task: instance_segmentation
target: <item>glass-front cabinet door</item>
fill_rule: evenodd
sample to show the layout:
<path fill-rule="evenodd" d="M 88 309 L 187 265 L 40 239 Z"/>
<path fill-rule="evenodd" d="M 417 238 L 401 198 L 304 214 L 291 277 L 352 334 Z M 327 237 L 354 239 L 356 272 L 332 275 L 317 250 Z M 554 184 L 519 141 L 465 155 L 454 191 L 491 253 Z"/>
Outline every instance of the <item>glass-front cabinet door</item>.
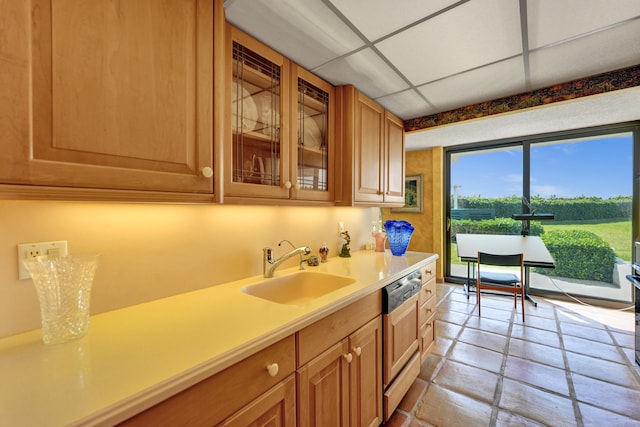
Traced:
<path fill-rule="evenodd" d="M 289 114 L 289 62 L 281 55 L 236 28 L 231 27 L 231 102 L 231 144 L 225 144 L 225 196 L 275 198 L 287 198 L 292 187 L 289 166 L 289 155 L 290 135 L 286 119 Z"/>
<path fill-rule="evenodd" d="M 296 142 L 296 148 L 292 150 L 291 175 L 295 183 L 292 193 L 292 197 L 299 199 L 325 201 L 333 200 L 333 174 L 334 147 L 333 103 L 334 93 L 333 86 L 307 71 L 293 64 L 292 68 L 293 84 L 292 93 L 293 130 L 292 140 Z"/>
<path fill-rule="evenodd" d="M 306 200 L 317 202 L 332 202 L 334 197 L 333 185 L 334 139 L 334 90 L 333 86 L 307 71 L 235 27 L 229 25 L 229 66 L 231 114 L 230 144 L 224 144 L 224 188 L 225 197 Z"/>

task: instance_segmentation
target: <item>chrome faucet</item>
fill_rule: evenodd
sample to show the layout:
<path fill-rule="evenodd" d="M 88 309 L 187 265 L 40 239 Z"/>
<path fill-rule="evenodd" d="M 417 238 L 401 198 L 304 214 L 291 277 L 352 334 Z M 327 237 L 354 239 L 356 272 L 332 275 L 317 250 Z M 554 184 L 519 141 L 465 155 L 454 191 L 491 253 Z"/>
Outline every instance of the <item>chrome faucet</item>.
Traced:
<path fill-rule="evenodd" d="M 305 270 L 305 261 L 302 257 L 311 253 L 311 249 L 307 246 L 298 247 L 296 248 L 290 241 L 285 239 L 278 244 L 279 247 L 285 242 L 292 246 L 292 250 L 276 260 L 273 259 L 272 248 L 268 247 L 263 248 L 263 270 L 265 279 L 273 277 L 275 271 L 284 261 L 296 255 L 300 255 L 300 270 Z"/>

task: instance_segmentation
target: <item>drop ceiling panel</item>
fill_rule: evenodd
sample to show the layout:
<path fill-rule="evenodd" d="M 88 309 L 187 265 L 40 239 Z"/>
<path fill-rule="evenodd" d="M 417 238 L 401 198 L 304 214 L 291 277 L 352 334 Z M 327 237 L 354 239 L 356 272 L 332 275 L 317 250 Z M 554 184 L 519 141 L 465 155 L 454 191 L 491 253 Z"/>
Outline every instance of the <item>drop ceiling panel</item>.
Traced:
<path fill-rule="evenodd" d="M 375 100 L 382 105 L 382 106 L 404 120 L 417 117 L 420 117 L 438 112 L 433 106 L 429 104 L 413 89 L 410 89 L 405 91 L 391 95 L 385 96 Z"/>
<path fill-rule="evenodd" d="M 320 1 L 307 1 L 285 0 L 274 1 L 264 0 L 236 0 L 225 3 L 227 20 L 309 70 L 332 59 L 362 47 L 365 42 Z"/>
<path fill-rule="evenodd" d="M 528 0 L 527 5 L 529 48 L 533 49 L 584 34 L 625 20 L 635 16 L 640 16 L 640 0 L 617 0 L 613 2 L 598 0 L 565 0 L 559 1 L 537 0 Z"/>
<path fill-rule="evenodd" d="M 514 1 L 486 0 L 481 2 L 472 1 L 457 7 L 376 44 L 382 53 L 416 86 L 447 76 L 510 57 L 521 53 L 522 47 L 519 13 L 519 3 Z"/>
<path fill-rule="evenodd" d="M 345 84 L 352 84 L 369 97 L 374 98 L 392 93 L 401 91 L 408 88 L 408 84 L 399 76 L 371 49 L 364 49 L 352 55 L 337 60 L 313 70 L 318 75 L 336 85 Z"/>
<path fill-rule="evenodd" d="M 418 20 L 429 16 L 457 2 L 459 0 L 404 0 L 400 5 L 397 1 L 381 0 L 330 0 L 340 11 L 344 16 L 356 26 L 358 30 L 366 36 L 368 40 L 373 41 L 402 28 Z"/>
<path fill-rule="evenodd" d="M 438 110 L 443 111 L 452 109 L 462 105 L 470 105 L 511 95 L 526 92 L 526 86 L 523 61 L 522 57 L 514 58 L 443 79 L 418 88 L 432 104 L 436 106 Z"/>
<path fill-rule="evenodd" d="M 640 64 L 640 0 L 224 0 L 227 20 L 334 85 L 351 84 L 403 119 L 412 119 L 549 86 L 597 74 Z M 523 46 L 530 50 L 523 54 Z"/>
<path fill-rule="evenodd" d="M 565 43 L 548 48 L 537 50 L 530 54 L 531 83 L 533 88 L 540 88 L 559 83 L 631 66 L 640 63 L 640 19 L 628 23 L 623 26 L 616 27 Z"/>

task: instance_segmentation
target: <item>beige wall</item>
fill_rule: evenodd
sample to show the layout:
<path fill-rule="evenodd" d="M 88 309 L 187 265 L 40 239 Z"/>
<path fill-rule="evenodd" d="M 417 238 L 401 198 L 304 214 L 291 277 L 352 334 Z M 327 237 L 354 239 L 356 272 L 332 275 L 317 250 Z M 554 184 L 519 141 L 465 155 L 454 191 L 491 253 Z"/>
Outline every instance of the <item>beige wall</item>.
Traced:
<path fill-rule="evenodd" d="M 443 181 L 443 147 L 437 147 L 429 150 L 406 152 L 406 175 L 423 174 L 423 213 L 415 213 L 393 212 L 389 209 L 383 209 L 383 219 L 401 219 L 410 222 L 416 229 L 409 245 L 409 250 L 443 254 Z M 437 262 L 437 279 L 443 279 L 442 257 Z"/>
<path fill-rule="evenodd" d="M 0 200 L 0 337 L 40 328 L 40 312 L 34 286 L 31 280 L 18 281 L 16 244 L 67 239 L 71 254 L 98 252 L 102 254 L 93 286 L 91 312 L 94 314 L 255 275 L 262 274 L 262 247 L 273 246 L 277 257 L 287 249 L 276 247 L 279 240 L 288 239 L 297 245 L 310 245 L 315 256 L 324 240 L 329 245 L 331 257 L 337 254 L 337 222 L 344 221 L 352 237 L 352 252 L 370 242 L 370 222 L 378 217 L 378 209 L 194 205 L 123 204 Z M 293 259 L 283 266 L 296 266 Z"/>

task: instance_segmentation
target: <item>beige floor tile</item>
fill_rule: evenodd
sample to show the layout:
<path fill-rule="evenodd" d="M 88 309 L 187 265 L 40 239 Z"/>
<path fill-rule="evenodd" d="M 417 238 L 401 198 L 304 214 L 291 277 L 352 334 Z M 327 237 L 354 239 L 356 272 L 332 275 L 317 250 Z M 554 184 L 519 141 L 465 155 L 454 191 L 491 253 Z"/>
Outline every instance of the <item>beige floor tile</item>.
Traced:
<path fill-rule="evenodd" d="M 486 331 L 504 335 L 508 335 L 510 327 L 511 327 L 510 322 L 506 322 L 482 317 L 478 317 L 477 315 L 471 315 L 465 326 Z"/>
<path fill-rule="evenodd" d="M 559 336 L 557 333 L 550 331 L 527 326 L 517 325 L 513 325 L 511 336 L 520 339 L 533 342 L 557 348 L 560 348 L 560 343 Z"/>
<path fill-rule="evenodd" d="M 463 313 L 468 313 L 472 312 L 475 308 L 475 303 L 469 303 L 453 301 L 446 301 L 441 304 L 439 308 L 444 308 L 450 311 L 458 312 Z"/>
<path fill-rule="evenodd" d="M 508 298 L 483 295 L 483 316 L 478 318 L 474 293 L 468 301 L 460 286 L 437 284 L 436 345 L 421 367 L 419 376 L 402 404 L 385 427 L 486 426 L 512 427 L 567 426 L 640 426 L 640 369 L 635 362 L 634 313 L 591 307 L 569 302 L 537 297 L 537 308 L 527 301 L 525 308 L 527 318 L 524 324 Z M 499 402 L 492 408 L 495 398 Z"/>
<path fill-rule="evenodd" d="M 435 378 L 433 382 L 444 388 L 473 398 L 487 403 L 492 404 L 498 383 L 499 375 L 482 369 L 449 360 L 445 362 Z"/>
<path fill-rule="evenodd" d="M 571 336 L 563 335 L 563 341 L 565 350 L 572 352 L 583 354 L 593 357 L 600 358 L 620 363 L 625 363 L 624 357 L 620 352 L 617 347 L 599 342 Z"/>
<path fill-rule="evenodd" d="M 486 305 L 484 299 L 483 299 L 481 303 L 481 317 L 484 318 L 492 319 L 504 322 L 511 322 L 512 320 L 513 312 L 508 304 L 503 308 L 496 308 Z M 477 316 L 478 312 L 477 308 L 471 313 Z M 522 316 L 519 313 L 518 316 Z"/>
<path fill-rule="evenodd" d="M 472 328 L 464 328 L 458 337 L 458 340 L 466 343 L 471 344 L 491 350 L 502 353 L 505 351 L 507 343 L 507 338 L 503 335 L 501 335 Z"/>
<path fill-rule="evenodd" d="M 558 330 L 556 319 L 552 319 L 538 316 L 531 315 L 527 312 L 525 323 L 526 326 L 533 327 L 550 331 L 555 332 L 559 331 Z"/>
<path fill-rule="evenodd" d="M 590 378 L 574 373 L 571 376 L 578 401 L 587 403 L 640 421 L 640 390 L 636 390 L 616 385 L 602 381 Z"/>
<path fill-rule="evenodd" d="M 602 343 L 613 345 L 614 341 L 609 333 L 606 329 L 597 328 L 590 326 L 586 326 L 568 322 L 560 322 L 561 332 L 565 335 L 578 337 L 595 341 Z"/>
<path fill-rule="evenodd" d="M 464 395 L 440 387 L 432 383 L 428 388 L 423 400 L 416 413 L 416 418 L 433 426 L 450 426 L 483 427 L 489 426 L 492 410 L 491 406 L 483 402 L 478 401 Z"/>
<path fill-rule="evenodd" d="M 569 397 L 569 389 L 566 377 L 565 370 L 512 356 L 508 356 L 503 376 L 516 380 Z"/>
<path fill-rule="evenodd" d="M 500 411 L 497 417 L 495 427 L 543 427 L 544 425 L 531 420 L 513 413 L 505 411 Z"/>
<path fill-rule="evenodd" d="M 444 358 L 435 354 L 430 353 L 422 364 L 420 370 L 419 374 L 419 378 L 425 381 L 431 381 L 445 360 Z"/>
<path fill-rule="evenodd" d="M 502 365 L 503 355 L 499 353 L 476 346 L 457 341 L 454 345 L 449 355 L 449 359 L 461 362 L 471 366 L 473 366 L 493 372 L 499 373 Z"/>
<path fill-rule="evenodd" d="M 427 388 L 428 382 L 418 378 L 412 385 L 401 401 L 398 407 L 400 409 L 407 412 L 412 412 L 417 403 L 419 402 L 425 392 Z"/>
<path fill-rule="evenodd" d="M 640 385 L 635 376 L 627 364 L 622 364 L 575 353 L 567 352 L 566 354 L 570 370 L 579 374 L 627 387 L 640 389 Z"/>
<path fill-rule="evenodd" d="M 554 305 L 549 303 L 543 299 L 535 298 L 539 305 L 535 306 L 527 300 L 525 307 L 526 315 L 528 315 L 550 319 L 555 320 L 556 318 L 555 310 Z"/>
<path fill-rule="evenodd" d="M 448 338 L 442 337 L 438 337 L 435 344 L 434 348 L 431 353 L 442 356 L 446 356 L 450 348 L 454 341 Z"/>
<path fill-rule="evenodd" d="M 612 334 L 617 345 L 628 348 L 635 349 L 635 336 L 636 335 L 624 332 L 612 331 Z"/>
<path fill-rule="evenodd" d="M 640 420 L 636 419 L 635 420 L 624 416 L 589 405 L 581 403 L 579 403 L 579 408 L 582 418 L 584 426 L 599 426 L 632 427 L 638 427 L 640 424 Z"/>
<path fill-rule="evenodd" d="M 502 409 L 508 410 L 515 413 L 543 424 L 551 426 L 576 426 L 577 422 L 572 403 L 570 399 L 550 392 L 544 391 L 534 387 L 506 378 L 503 381 L 502 393 L 499 405 Z"/>
<path fill-rule="evenodd" d="M 531 360 L 563 369 L 565 368 L 565 364 L 562 350 L 552 347 L 529 341 L 511 338 L 509 344 L 509 355 Z"/>
<path fill-rule="evenodd" d="M 437 310 L 437 319 L 451 323 L 459 325 L 464 325 L 468 318 L 469 318 L 469 314 L 465 313 L 458 312 L 452 311 L 448 311 L 447 309 L 439 308 Z"/>
<path fill-rule="evenodd" d="M 436 334 L 437 338 L 443 337 L 451 339 L 456 339 L 458 335 L 462 329 L 462 326 L 439 320 L 436 320 Z"/>

